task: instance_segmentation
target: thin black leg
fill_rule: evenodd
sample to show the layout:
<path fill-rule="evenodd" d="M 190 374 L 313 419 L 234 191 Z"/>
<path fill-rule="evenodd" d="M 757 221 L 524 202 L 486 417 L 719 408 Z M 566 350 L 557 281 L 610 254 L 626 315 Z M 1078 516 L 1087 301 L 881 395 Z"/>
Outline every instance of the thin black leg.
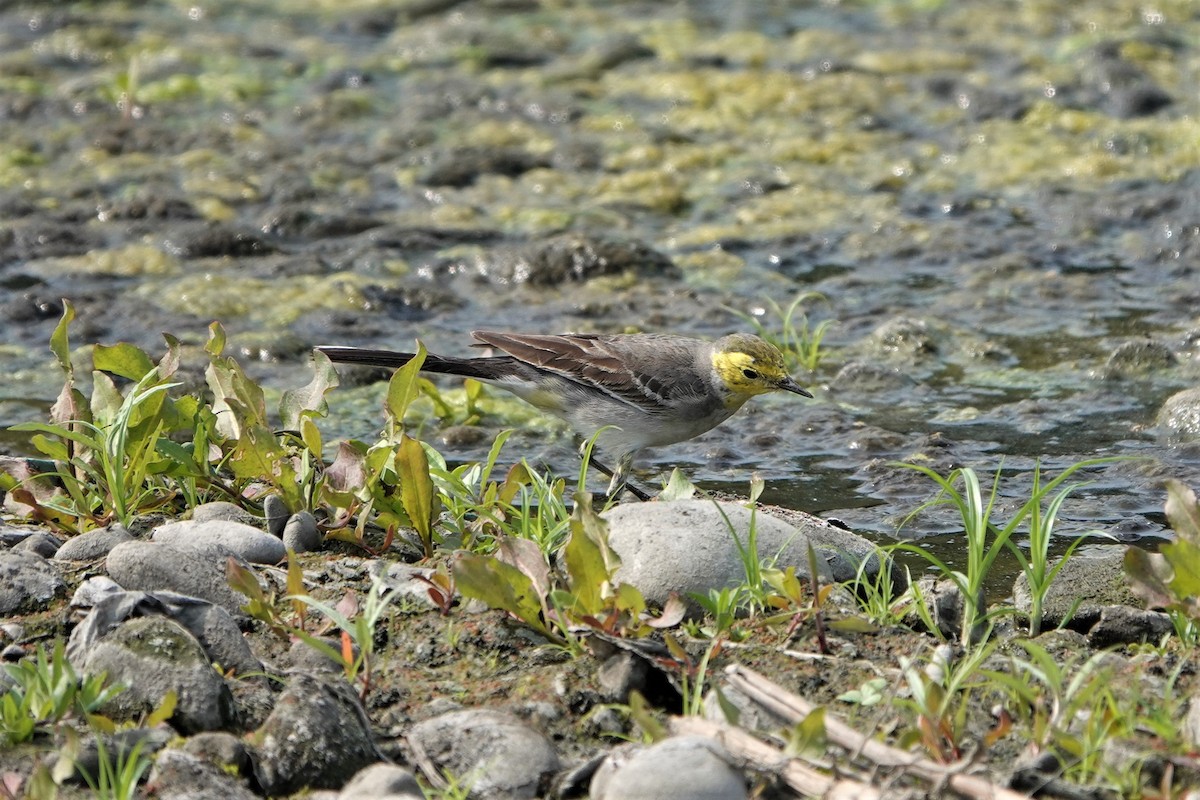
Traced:
<path fill-rule="evenodd" d="M 627 490 L 640 501 L 644 502 L 652 499 L 651 495 L 642 490 L 631 483 L 625 482 L 613 495 L 620 495 L 621 490 Z M 591 466 L 595 468 L 607 477 L 612 478 L 615 472 L 593 457 L 589 461 Z"/>

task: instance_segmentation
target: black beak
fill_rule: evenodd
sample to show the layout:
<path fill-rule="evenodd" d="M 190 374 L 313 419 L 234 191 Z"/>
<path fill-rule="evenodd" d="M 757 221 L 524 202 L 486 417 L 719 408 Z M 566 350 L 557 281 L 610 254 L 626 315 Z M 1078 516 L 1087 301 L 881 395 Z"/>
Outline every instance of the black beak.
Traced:
<path fill-rule="evenodd" d="M 778 388 L 782 390 L 798 394 L 805 397 L 812 398 L 813 396 L 810 392 L 800 386 L 789 375 L 777 384 Z"/>

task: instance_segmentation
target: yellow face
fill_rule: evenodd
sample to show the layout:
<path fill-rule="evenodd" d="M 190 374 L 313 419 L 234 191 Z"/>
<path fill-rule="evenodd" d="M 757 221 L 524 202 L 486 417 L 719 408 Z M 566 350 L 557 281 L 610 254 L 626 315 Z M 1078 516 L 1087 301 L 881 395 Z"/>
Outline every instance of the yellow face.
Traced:
<path fill-rule="evenodd" d="M 777 348 L 758 337 L 747 334 L 735 334 L 719 340 L 712 358 L 714 369 L 730 393 L 727 403 L 739 405 L 752 396 L 781 390 L 811 396 L 797 385 L 789 375 L 783 356 Z"/>

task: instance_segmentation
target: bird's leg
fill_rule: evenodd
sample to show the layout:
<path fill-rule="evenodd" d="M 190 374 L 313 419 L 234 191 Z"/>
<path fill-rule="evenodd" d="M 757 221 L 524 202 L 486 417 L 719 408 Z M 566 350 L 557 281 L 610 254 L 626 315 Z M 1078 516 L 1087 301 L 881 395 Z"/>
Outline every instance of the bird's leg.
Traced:
<path fill-rule="evenodd" d="M 592 456 L 589 460 L 589 464 L 611 479 L 605 498 L 616 499 L 622 490 L 627 490 L 639 500 L 644 502 L 652 499 L 650 495 L 634 485 L 627 482 L 627 476 L 633 460 L 633 454 L 630 454 L 617 463 L 617 470 L 612 470 Z M 580 446 L 580 457 L 587 457 L 587 441 Z"/>

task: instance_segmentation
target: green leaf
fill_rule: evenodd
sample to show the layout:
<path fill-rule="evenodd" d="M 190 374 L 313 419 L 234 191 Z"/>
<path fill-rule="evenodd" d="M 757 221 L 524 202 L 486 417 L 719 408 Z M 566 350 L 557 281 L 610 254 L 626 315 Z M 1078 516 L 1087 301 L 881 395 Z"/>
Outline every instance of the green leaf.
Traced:
<path fill-rule="evenodd" d="M 68 330 L 69 324 L 75 319 L 75 310 L 69 300 L 63 299 L 63 313 L 61 318 L 50 338 L 50 347 L 60 366 L 70 381 L 73 376 L 73 368 L 71 363 Z"/>
<path fill-rule="evenodd" d="M 91 411 L 93 420 L 102 427 L 109 425 L 113 422 L 125 401 L 109 376 L 102 372 L 93 372 L 93 382 L 91 402 Z"/>
<path fill-rule="evenodd" d="M 607 546 L 607 523 L 592 510 L 589 493 L 576 494 L 576 504 L 570 520 L 570 535 L 561 554 L 569 576 L 571 589 L 576 601 L 574 611 L 582 614 L 593 615 L 601 612 L 605 606 L 604 599 L 610 588 L 610 577 L 619 564 L 615 554 Z"/>
<path fill-rule="evenodd" d="M 212 322 L 209 327 L 209 337 L 205 345 L 204 349 L 213 359 L 221 356 L 224 350 L 226 343 L 226 334 L 223 327 L 219 322 Z"/>
<path fill-rule="evenodd" d="M 386 401 L 386 409 L 390 420 L 398 429 L 402 424 L 403 418 L 409 406 L 418 393 L 418 383 L 419 373 L 426 357 L 427 352 L 423 344 L 418 340 L 417 345 L 417 352 L 411 360 L 397 370 L 389 382 Z"/>
<path fill-rule="evenodd" d="M 313 355 L 314 376 L 310 383 L 300 389 L 288 390 L 283 393 L 280 404 L 280 415 L 284 429 L 291 430 L 300 430 L 301 420 L 313 414 L 324 416 L 327 412 L 326 394 L 340 383 L 337 374 L 330 360 L 323 352 L 316 350 Z"/>
<path fill-rule="evenodd" d="M 98 344 L 94 346 L 92 356 L 94 370 L 111 373 L 133 381 L 139 381 L 154 368 L 153 362 L 141 349 L 130 343 L 121 342 L 115 345 L 109 346 Z"/>
<path fill-rule="evenodd" d="M 303 495 L 292 460 L 286 450 L 279 442 L 273 432 L 261 425 L 253 425 L 245 430 L 237 442 L 227 462 L 228 466 L 235 476 L 249 480 L 267 480 L 280 494 L 289 510 L 301 509 L 304 505 Z"/>
<path fill-rule="evenodd" d="M 419 441 L 402 434 L 395 456 L 395 468 L 400 479 L 401 499 L 404 509 L 423 544 L 426 556 L 431 556 L 433 548 L 434 487 L 430 473 L 428 460 L 424 449 Z"/>
<path fill-rule="evenodd" d="M 1200 508 L 1195 493 L 1178 480 L 1171 479 L 1166 482 L 1168 497 L 1165 508 L 1166 516 L 1177 536 L 1200 546 Z"/>
<path fill-rule="evenodd" d="M 678 468 L 674 468 L 670 474 L 666 485 L 659 495 L 659 501 L 683 500 L 690 499 L 695 495 L 696 487 Z"/>
<path fill-rule="evenodd" d="M 168 690 L 156 708 L 149 714 L 142 725 L 147 728 L 153 728 L 169 720 L 173 716 L 177 706 L 178 696 L 175 689 Z"/>
<path fill-rule="evenodd" d="M 555 641 L 560 640 L 547 627 L 542 618 L 542 607 L 531 579 L 518 569 L 493 557 L 460 552 L 453 564 L 453 573 L 456 586 L 463 596 L 479 600 L 492 608 L 501 609 L 513 614 L 544 636 Z"/>
<path fill-rule="evenodd" d="M 800 756 L 810 760 L 822 759 L 825 755 L 827 747 L 825 720 L 825 708 L 820 706 L 815 708 L 791 729 L 785 753 L 791 756 Z"/>
<path fill-rule="evenodd" d="M 313 455 L 319 461 L 323 458 L 323 443 L 320 431 L 316 424 L 311 417 L 306 415 L 301 418 L 300 425 L 300 437 L 304 445 Z"/>
<path fill-rule="evenodd" d="M 180 365 L 182 345 L 178 338 L 168 333 L 163 333 L 163 337 L 167 345 L 167 351 L 159 362 L 158 367 L 158 374 L 165 380 L 169 380 L 177 371 Z"/>

